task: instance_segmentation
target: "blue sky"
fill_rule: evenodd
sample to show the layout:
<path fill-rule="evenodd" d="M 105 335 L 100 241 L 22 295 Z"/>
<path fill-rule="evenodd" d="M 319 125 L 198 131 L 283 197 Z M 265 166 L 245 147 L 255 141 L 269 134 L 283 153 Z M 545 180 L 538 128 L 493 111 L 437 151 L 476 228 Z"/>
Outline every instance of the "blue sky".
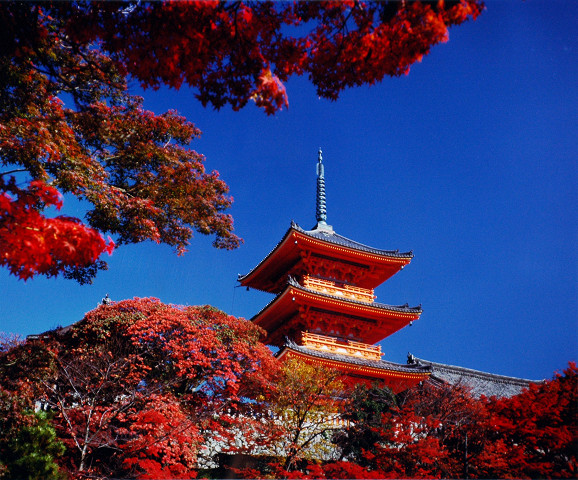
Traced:
<path fill-rule="evenodd" d="M 268 294 L 236 288 L 237 273 L 247 273 L 277 244 L 293 220 L 306 229 L 315 225 L 315 166 L 318 148 L 322 147 L 325 165 L 328 221 L 339 234 L 381 249 L 414 250 L 413 263 L 375 291 L 381 303 L 423 305 L 422 319 L 381 342 L 385 359 L 404 363 L 407 352 L 428 360 L 527 378 L 548 378 L 578 357 L 577 229 L 577 36 L 578 3 L 557 1 L 489 1 L 479 20 L 451 29 L 449 43 L 438 46 L 403 78 L 387 79 L 379 85 L 347 90 L 336 103 L 320 99 L 306 79 L 292 79 L 287 85 L 290 108 L 270 118 L 251 105 L 240 112 L 204 110 L 189 90 L 144 92 L 146 107 L 158 113 L 175 108 L 204 132 L 191 148 L 207 156 L 207 169 L 219 171 L 231 188 L 236 231 L 246 242 L 233 253 L 212 249 L 211 239 L 196 235 L 186 256 L 177 257 L 170 248 L 150 243 L 121 247 L 109 260 L 109 271 L 100 273 L 92 286 L 80 286 L 71 281 L 39 278 L 25 283 L 0 271 L 0 330 L 25 335 L 78 321 L 108 293 L 113 300 L 152 296 L 177 304 L 210 304 L 237 316 L 250 318 L 273 297 Z M 82 215 L 82 206 L 72 198 L 65 198 L 64 214 Z"/>

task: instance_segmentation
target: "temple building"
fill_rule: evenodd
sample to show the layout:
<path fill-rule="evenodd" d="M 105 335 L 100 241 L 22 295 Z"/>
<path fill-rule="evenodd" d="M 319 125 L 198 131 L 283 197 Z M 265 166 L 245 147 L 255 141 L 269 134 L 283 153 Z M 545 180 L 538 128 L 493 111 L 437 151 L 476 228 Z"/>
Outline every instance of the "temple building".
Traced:
<path fill-rule="evenodd" d="M 277 356 L 281 360 L 294 357 L 341 370 L 352 383 L 378 381 L 399 392 L 427 379 L 431 372 L 431 367 L 415 364 L 398 364 L 382 360 L 381 347 L 375 344 L 392 334 L 419 319 L 422 311 L 420 305 L 415 307 L 386 305 L 375 301 L 374 289 L 409 264 L 413 256 L 412 252 L 403 253 L 396 250 L 380 250 L 341 236 L 327 223 L 324 168 L 320 150 L 317 165 L 317 224 L 312 230 L 306 230 L 293 223 L 276 247 L 250 272 L 239 277 L 239 283 L 244 286 L 275 294 L 275 298 L 251 319 L 267 331 L 266 343 L 279 348 Z"/>
<path fill-rule="evenodd" d="M 350 383 L 379 383 L 387 386 L 397 393 L 424 381 L 458 383 L 475 386 L 472 390 L 477 396 L 482 393 L 509 396 L 519 392 L 531 382 L 421 360 L 409 354 L 407 364 L 399 364 L 383 360 L 381 349 L 377 343 L 420 318 L 422 311 L 421 306 L 410 307 L 406 304 L 395 306 L 378 303 L 373 290 L 408 265 L 413 257 L 413 253 L 377 249 L 339 235 L 327 221 L 324 168 L 321 149 L 318 154 L 317 175 L 316 226 L 310 230 L 305 230 L 293 222 L 281 240 L 265 258 L 248 273 L 238 277 L 239 285 L 275 294 L 275 298 L 251 319 L 267 332 L 266 344 L 280 348 L 275 355 L 281 360 L 296 358 L 342 371 Z"/>
<path fill-rule="evenodd" d="M 417 358 L 410 353 L 408 356 L 408 364 L 431 368 L 431 374 L 427 381 L 435 385 L 449 384 L 463 386 L 469 390 L 473 397 L 478 398 L 483 395 L 487 397 L 510 397 L 521 393 L 523 389 L 528 388 L 531 383 L 542 383 L 542 381 L 524 379 L 494 374 L 457 366 L 443 364 Z"/>

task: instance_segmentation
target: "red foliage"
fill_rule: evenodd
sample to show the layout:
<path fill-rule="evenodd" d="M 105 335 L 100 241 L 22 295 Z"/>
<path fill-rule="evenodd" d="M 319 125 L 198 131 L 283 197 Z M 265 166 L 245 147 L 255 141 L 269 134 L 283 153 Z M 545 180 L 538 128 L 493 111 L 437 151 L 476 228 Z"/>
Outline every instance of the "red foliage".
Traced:
<path fill-rule="evenodd" d="M 512 478 L 528 477 L 533 478 L 575 478 L 578 472 L 578 465 L 576 457 L 578 450 L 578 370 L 575 363 L 571 363 L 563 374 L 557 374 L 555 378 L 542 384 L 531 384 L 529 389 L 514 397 L 488 400 L 487 404 L 492 417 L 493 440 L 499 447 L 504 462 L 507 466 L 507 474 Z M 496 476 L 491 463 L 482 473 Z"/>
<path fill-rule="evenodd" d="M 13 177 L 7 185 L 0 176 L 0 266 L 6 266 L 12 274 L 26 280 L 37 274 L 56 276 L 67 267 L 86 267 L 95 263 L 103 252 L 112 253 L 115 245 L 109 237 L 108 243 L 98 231 L 86 226 L 78 219 L 62 216 L 47 218 L 38 210 L 39 206 L 54 206 L 59 210 L 63 203 L 57 190 L 39 181 L 32 181 L 26 189 L 17 188 Z"/>
<path fill-rule="evenodd" d="M 433 387 L 425 385 L 407 393 L 400 409 L 391 413 L 384 423 L 380 440 L 371 451 L 365 452 L 370 471 L 400 478 L 572 478 L 576 476 L 576 453 L 578 449 L 578 379 L 576 365 L 571 363 L 565 373 L 541 384 L 531 384 L 529 390 L 510 398 L 473 399 L 462 387 Z"/>
<path fill-rule="evenodd" d="M 195 471 L 198 448 L 203 439 L 199 432 L 198 426 L 189 419 L 176 396 L 168 394 L 153 394 L 144 399 L 138 410 L 131 408 L 126 417 L 126 427 L 117 429 L 117 433 L 126 435 L 129 440 L 121 447 L 123 451 L 123 467 L 132 472 L 145 472 L 138 477 L 144 479 L 162 479 L 193 478 L 197 476 Z"/>
<path fill-rule="evenodd" d="M 575 478 L 578 441 L 578 381 L 576 365 L 571 363 L 563 375 L 557 375 L 553 380 L 539 384 L 531 384 L 529 390 L 510 398 L 474 399 L 461 387 L 422 385 L 398 397 L 400 405 L 382 414 L 381 422 L 372 421 L 369 409 L 357 418 L 357 424 L 346 429 L 339 443 L 342 449 L 347 439 L 358 441 L 363 433 L 375 443 L 362 449 L 361 459 L 356 457 L 353 450 L 349 449 L 346 462 L 331 462 L 319 465 L 300 462 L 296 471 L 286 472 L 279 463 L 269 466 L 275 477 L 312 478 Z M 365 431 L 361 427 L 363 422 L 367 422 Z M 352 434 L 351 427 L 357 432 L 357 437 Z M 364 409 L 372 404 L 364 403 Z"/>
<path fill-rule="evenodd" d="M 126 75 L 107 53 L 92 44 L 74 42 L 65 32 L 64 20 L 49 3 L 0 4 L 0 165 L 11 168 L 0 173 L 0 228 L 7 241 L 3 243 L 1 262 L 14 274 L 25 279 L 37 274 L 52 276 L 71 270 L 70 276 L 88 282 L 104 262 L 96 260 L 114 244 L 104 242 L 99 232 L 114 235 L 117 245 L 151 240 L 173 246 L 180 255 L 185 251 L 194 231 L 216 235 L 214 245 L 219 248 L 236 248 L 241 240 L 233 234 L 232 218 L 224 212 L 232 203 L 227 186 L 216 172 L 206 173 L 202 156 L 187 147 L 201 132 L 172 110 L 159 116 L 144 110 L 141 98 L 128 95 Z M 70 193 L 87 202 L 87 226 L 76 220 L 63 217 L 49 219 L 43 211 L 49 206 L 60 206 L 55 189 L 63 193 Z M 9 174 L 21 177 L 18 187 L 13 179 L 3 180 Z"/>
<path fill-rule="evenodd" d="M 162 85 L 178 88 L 184 83 L 195 89 L 202 105 L 230 106 L 236 111 L 252 101 L 269 115 L 289 105 L 284 84 L 292 75 L 308 75 L 321 97 L 336 99 L 345 87 L 376 83 L 388 75 L 406 74 L 412 64 L 429 52 L 431 46 L 448 39 L 448 27 L 476 17 L 482 10 L 481 0 L 434 2 L 5 2 L 0 4 L 0 165 L 10 167 L 0 178 L 14 172 L 24 174 L 23 182 L 42 182 L 42 189 L 57 188 L 92 204 L 86 218 L 89 228 L 74 219 L 49 219 L 42 213 L 45 207 L 36 183 L 17 191 L 10 187 L 16 196 L 38 194 L 23 206 L 7 196 L 9 190 L 5 182 L 0 187 L 0 227 L 9 241 L 4 242 L 0 262 L 18 277 L 26 279 L 36 274 L 52 276 L 69 269 L 69 276 L 82 282 L 90 281 L 104 262 L 98 260 L 100 253 L 112 248 L 96 231 L 115 235 L 116 245 L 151 240 L 174 246 L 178 254 L 185 252 L 194 231 L 217 236 L 213 244 L 219 248 L 236 248 L 241 240 L 233 233 L 232 217 L 222 213 L 231 206 L 228 188 L 216 173 L 205 173 L 202 156 L 187 147 L 201 132 L 173 111 L 159 116 L 143 110 L 142 99 L 128 94 L 128 79 L 135 77 L 144 87 L 159 88 Z M 26 236 L 20 245 L 17 237 Z M 16 248 L 27 247 L 23 254 Z"/>
<path fill-rule="evenodd" d="M 42 399 L 56 413 L 55 424 L 60 437 L 67 446 L 66 460 L 72 473 L 87 472 L 97 475 L 122 476 L 145 478 L 193 478 L 200 449 L 210 437 L 225 436 L 240 425 L 249 440 L 253 432 L 251 426 L 260 423 L 256 418 L 262 406 L 254 400 L 270 397 L 271 379 L 277 373 L 277 365 L 268 349 L 259 340 L 263 332 L 252 323 L 232 317 L 210 307 L 182 307 L 166 305 L 154 299 L 134 299 L 102 306 L 88 313 L 83 320 L 69 329 L 52 332 L 41 342 L 26 343 L 0 353 L 1 386 L 12 391 L 25 392 L 32 398 Z M 254 435 L 260 436 L 262 431 L 257 428 Z"/>
<path fill-rule="evenodd" d="M 56 430 L 68 449 L 64 460 L 70 473 L 141 478 L 195 478 L 200 458 L 215 458 L 210 443 L 222 442 L 218 451 L 248 458 L 256 452 L 270 456 L 253 459 L 251 468 L 233 470 L 244 477 L 307 478 L 576 478 L 578 425 L 578 370 L 574 364 L 550 381 L 531 385 L 528 390 L 512 398 L 474 399 L 464 388 L 426 384 L 397 396 L 397 402 L 383 390 L 364 396 L 357 391 L 349 405 L 328 372 L 288 366 L 283 374 L 267 348 L 258 341 L 262 333 L 254 324 L 231 317 L 209 307 L 178 307 L 163 304 L 154 299 L 138 299 L 101 306 L 70 328 L 48 333 L 42 341 L 20 343 L 8 338 L 0 349 L 0 398 L 8 427 L 21 423 L 21 410 L 40 400 L 53 411 Z M 327 417 L 334 417 L 340 405 L 353 423 L 340 431 Z M 321 462 L 324 442 L 337 442 L 332 455 L 344 451 L 339 461 Z"/>
<path fill-rule="evenodd" d="M 379 82 L 386 76 L 407 74 L 410 66 L 427 54 L 432 46 L 448 40 L 448 27 L 479 16 L 483 4 L 477 0 L 440 2 L 365 2 L 343 1 L 315 2 L 206 2 L 150 3 L 133 8 L 119 9 L 117 5 L 90 4 L 82 11 L 75 7 L 62 12 L 70 19 L 67 28 L 70 34 L 79 41 L 102 40 L 104 49 L 112 52 L 123 68 L 140 80 L 143 86 L 157 88 L 163 84 L 179 89 L 183 83 L 195 88 L 203 105 L 211 104 L 217 108 L 229 103 L 236 111 L 252 100 L 268 113 L 273 113 L 289 103 L 283 84 L 291 75 L 308 75 L 320 96 L 336 99 L 342 90 L 352 86 Z"/>
<path fill-rule="evenodd" d="M 318 478 L 339 479 L 351 479 L 382 478 L 388 478 L 383 476 L 383 473 L 378 471 L 369 471 L 365 468 L 351 462 L 338 461 L 326 464 L 322 466 L 323 476 Z"/>

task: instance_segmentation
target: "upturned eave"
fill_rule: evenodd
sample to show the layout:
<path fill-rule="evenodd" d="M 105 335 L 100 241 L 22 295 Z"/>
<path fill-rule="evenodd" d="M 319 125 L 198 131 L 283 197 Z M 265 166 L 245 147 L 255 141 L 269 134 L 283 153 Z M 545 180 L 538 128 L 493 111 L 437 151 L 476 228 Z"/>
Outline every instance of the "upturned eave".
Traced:
<path fill-rule="evenodd" d="M 414 386 L 430 377 L 431 371 L 430 367 L 399 364 L 382 360 L 373 361 L 353 358 L 348 356 L 317 351 L 298 345 L 293 342 L 289 341 L 277 352 L 276 357 L 282 361 L 292 358 L 296 358 L 304 362 L 337 370 L 342 372 L 346 378 L 346 383 L 363 383 L 370 385 L 376 381 L 380 381 L 392 389 L 394 393 L 398 393 Z"/>
<path fill-rule="evenodd" d="M 343 318 L 350 322 L 358 322 L 364 332 L 362 341 L 369 344 L 374 344 L 403 328 L 412 322 L 418 320 L 422 312 L 421 307 L 410 307 L 406 305 L 396 306 L 388 305 L 376 302 L 370 303 L 327 294 L 308 289 L 291 280 L 284 291 L 279 294 L 250 320 L 266 330 L 268 334 L 266 342 L 280 346 L 284 341 L 285 332 L 289 329 L 296 331 L 308 329 L 304 312 L 310 310 L 321 312 Z M 319 332 L 325 334 L 328 332 Z"/>
<path fill-rule="evenodd" d="M 318 228 L 306 231 L 293 222 L 282 239 L 261 262 L 248 273 L 244 275 L 239 275 L 238 280 L 241 286 L 249 287 L 272 293 L 279 293 L 285 286 L 288 277 L 308 273 L 307 268 L 303 263 L 303 258 L 308 252 L 320 257 L 366 269 L 367 273 L 359 282 L 357 286 L 365 288 L 375 288 L 409 264 L 413 256 L 412 252 L 401 253 L 396 250 L 379 250 L 348 239 L 336 233 L 331 229 Z"/>

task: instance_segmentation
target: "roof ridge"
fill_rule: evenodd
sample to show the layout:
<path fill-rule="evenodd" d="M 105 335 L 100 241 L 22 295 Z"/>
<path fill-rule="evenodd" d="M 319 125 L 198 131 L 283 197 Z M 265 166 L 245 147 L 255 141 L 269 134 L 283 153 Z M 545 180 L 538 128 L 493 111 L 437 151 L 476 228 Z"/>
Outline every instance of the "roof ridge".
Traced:
<path fill-rule="evenodd" d="M 399 250 L 381 250 L 355 241 L 329 230 L 325 228 L 309 230 L 306 230 L 298 225 L 294 220 L 291 220 L 290 226 L 279 242 L 275 245 L 261 261 L 246 274 L 238 274 L 237 281 L 240 282 L 247 278 L 269 259 L 273 253 L 286 239 L 292 230 L 296 231 L 313 238 L 320 240 L 326 241 L 333 244 L 360 250 L 379 255 L 400 258 L 413 258 L 413 251 L 403 252 L 399 252 Z M 312 232 L 319 232 L 318 236 Z"/>
<path fill-rule="evenodd" d="M 542 380 L 534 380 L 492 373 L 465 367 L 434 362 L 418 358 L 408 353 L 408 363 L 413 364 L 413 363 L 417 364 L 428 365 L 441 370 L 446 370 L 451 372 L 467 374 L 471 376 L 483 379 L 491 379 L 499 382 L 510 383 L 514 383 L 520 385 L 527 385 L 530 383 L 539 383 L 544 381 Z"/>
<path fill-rule="evenodd" d="M 319 239 L 319 235 L 323 235 L 322 239 L 335 244 L 352 248 L 357 248 L 372 253 L 380 255 L 394 256 L 404 258 L 413 258 L 413 251 L 411 250 L 407 252 L 400 252 L 399 249 L 393 250 L 378 249 L 354 240 L 339 234 L 334 231 L 323 228 L 318 228 L 316 227 L 310 230 L 306 230 L 294 222 L 293 221 L 291 227 L 300 232 L 306 235 Z M 335 238 L 342 239 L 342 242 L 336 241 Z"/>

